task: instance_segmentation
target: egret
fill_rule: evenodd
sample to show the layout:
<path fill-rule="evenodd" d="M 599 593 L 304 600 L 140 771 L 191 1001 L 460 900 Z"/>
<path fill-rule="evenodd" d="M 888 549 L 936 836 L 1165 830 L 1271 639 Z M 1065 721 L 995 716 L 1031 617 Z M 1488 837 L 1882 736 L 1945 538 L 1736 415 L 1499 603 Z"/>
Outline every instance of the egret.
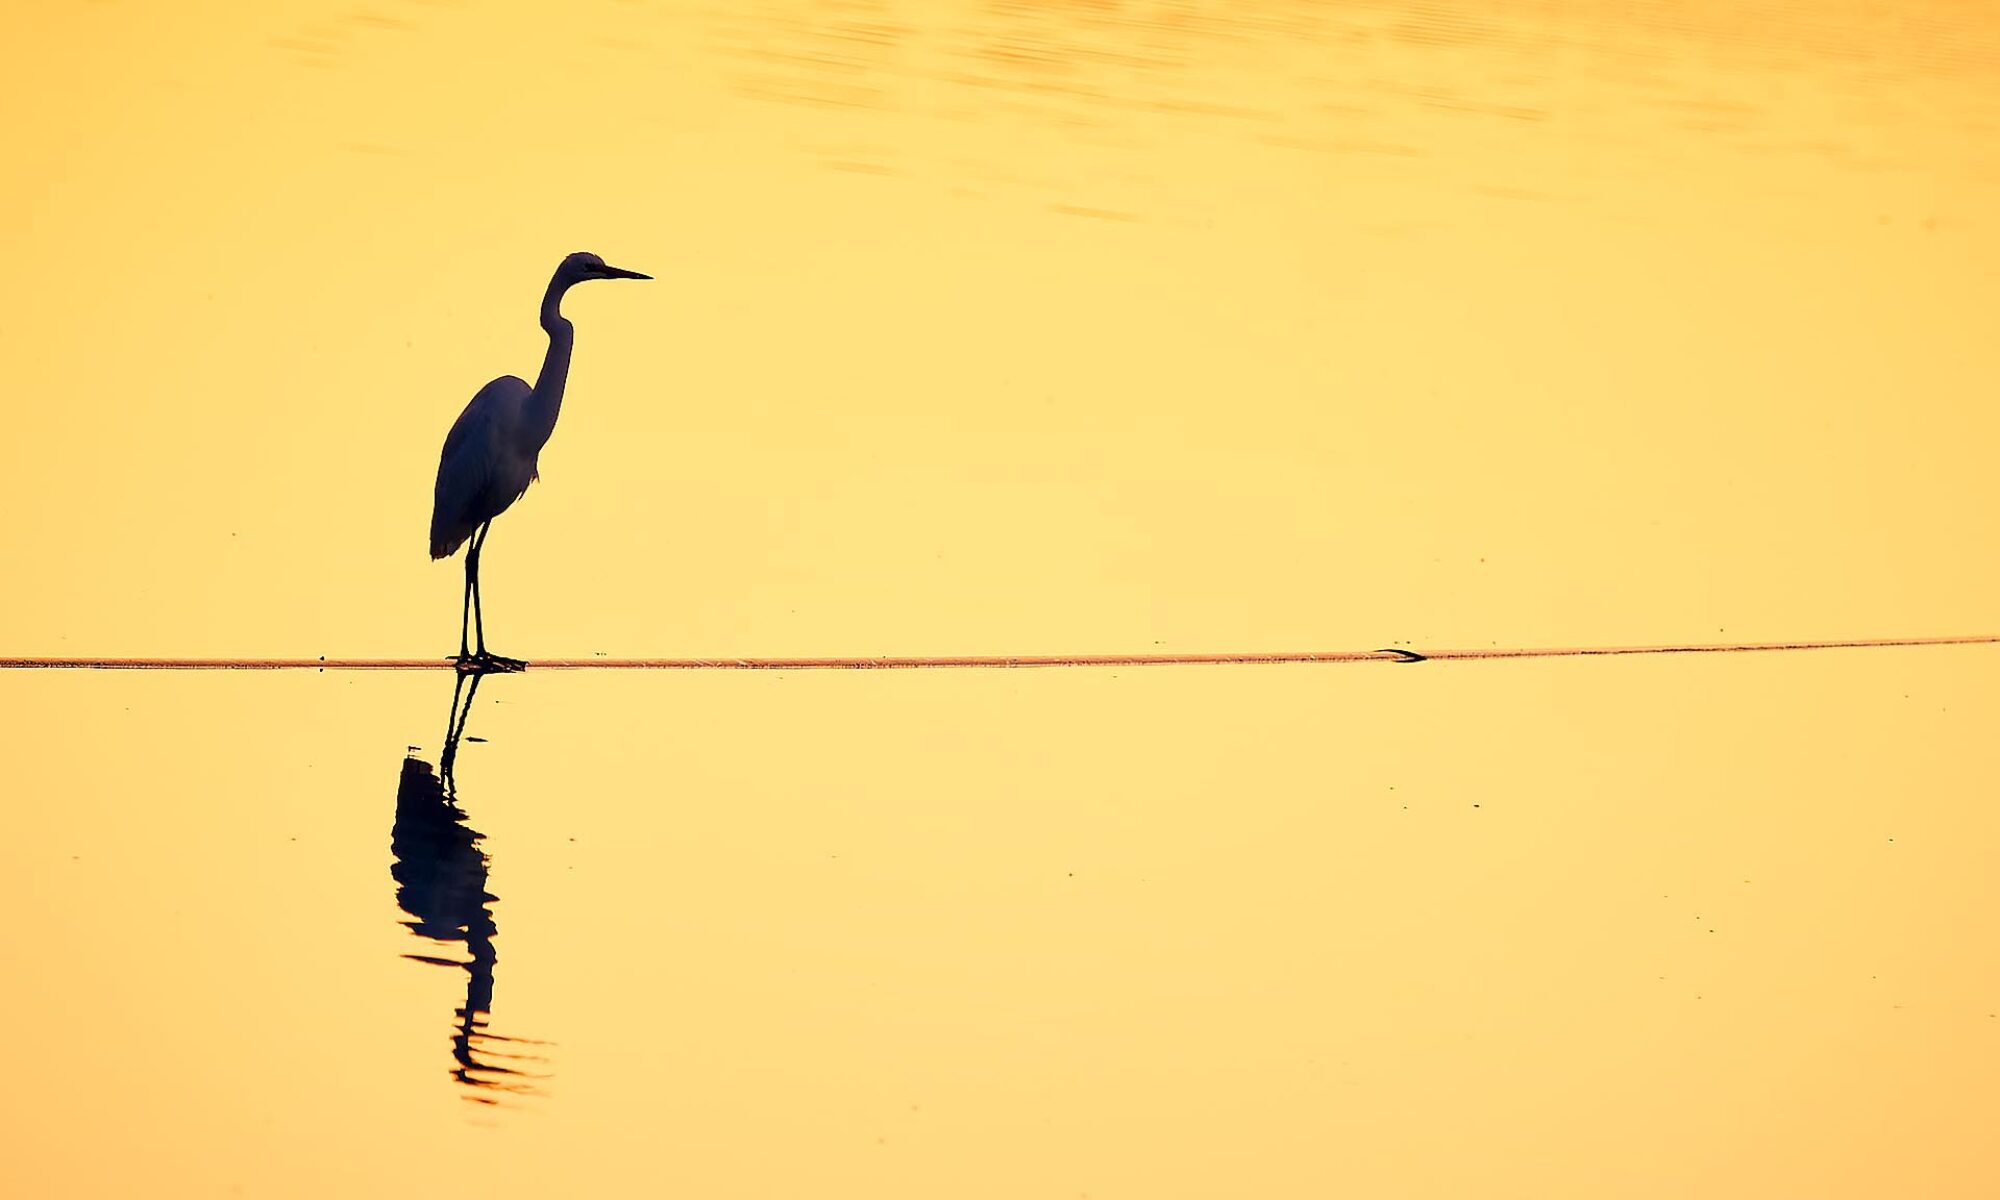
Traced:
<path fill-rule="evenodd" d="M 481 552 L 493 519 L 508 509 L 538 477 L 537 455 L 551 435 L 560 411 L 573 347 L 573 325 L 559 310 L 566 291 L 579 282 L 598 279 L 651 279 L 648 275 L 608 265 L 596 254 L 581 252 L 564 257 L 552 276 L 541 304 L 540 323 L 550 339 L 543 366 L 533 387 L 517 376 L 503 376 L 485 385 L 464 408 L 445 439 L 438 471 L 430 533 L 431 559 L 447 558 L 468 542 L 459 654 L 454 660 L 462 672 L 521 670 L 525 662 L 490 654 L 485 647 L 478 575 Z M 476 651 L 467 646 L 468 620 L 476 638 Z"/>

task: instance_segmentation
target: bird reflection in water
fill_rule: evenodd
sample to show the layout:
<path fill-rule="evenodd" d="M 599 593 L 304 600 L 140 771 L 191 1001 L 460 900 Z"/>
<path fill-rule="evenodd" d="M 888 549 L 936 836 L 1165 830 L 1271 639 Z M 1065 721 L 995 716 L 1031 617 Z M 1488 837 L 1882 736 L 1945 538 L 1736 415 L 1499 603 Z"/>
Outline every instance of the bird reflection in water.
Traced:
<path fill-rule="evenodd" d="M 412 919 L 402 923 L 416 935 L 444 945 L 463 944 L 466 959 L 408 952 L 403 957 L 467 972 L 465 1004 L 457 1010 L 453 1038 L 454 1078 L 468 1089 L 466 1098 L 492 1105 L 502 1093 L 532 1093 L 537 1074 L 495 1061 L 541 1062 L 539 1055 L 507 1048 L 542 1044 L 490 1033 L 487 1020 L 493 1001 L 496 927 L 491 906 L 498 899 L 487 891 L 488 859 L 479 846 L 484 836 L 470 827 L 457 799 L 453 774 L 459 742 L 482 675 L 459 675 L 437 770 L 413 753 L 403 759 L 392 836 L 392 870 L 399 905 Z"/>

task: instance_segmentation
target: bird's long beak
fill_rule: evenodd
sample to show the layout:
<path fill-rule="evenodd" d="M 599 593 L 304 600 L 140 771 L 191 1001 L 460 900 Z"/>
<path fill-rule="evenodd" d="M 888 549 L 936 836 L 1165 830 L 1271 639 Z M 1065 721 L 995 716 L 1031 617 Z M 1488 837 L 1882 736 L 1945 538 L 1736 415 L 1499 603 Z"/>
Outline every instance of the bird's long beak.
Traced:
<path fill-rule="evenodd" d="M 648 280 L 654 277 L 638 272 L 611 266 L 607 264 L 602 269 L 606 278 L 619 278 Z"/>

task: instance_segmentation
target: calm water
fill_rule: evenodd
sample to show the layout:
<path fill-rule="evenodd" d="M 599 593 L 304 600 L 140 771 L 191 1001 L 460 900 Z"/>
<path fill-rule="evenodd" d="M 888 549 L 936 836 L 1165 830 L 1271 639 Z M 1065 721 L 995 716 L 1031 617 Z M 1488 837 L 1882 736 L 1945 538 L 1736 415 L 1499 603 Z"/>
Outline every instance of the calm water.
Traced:
<path fill-rule="evenodd" d="M 0 18 L 18 61 L 0 88 L 20 121 L 0 188 L 7 438 L 0 439 L 0 655 L 430 655 L 450 650 L 460 575 L 419 552 L 442 432 L 482 381 L 539 361 L 534 301 L 562 253 L 589 248 L 659 280 L 574 294 L 578 360 L 541 482 L 499 524 L 483 570 L 493 648 L 525 657 L 1277 651 L 1921 636 L 1995 632 L 2000 269 L 2000 10 L 1991 4 L 903 3 L 283 3 L 180 10 L 46 5 Z M 1 1028 L 11 1035 L 0 1188 L 8 1196 L 682 1193 L 705 1197 L 1990 1196 L 2000 1035 L 1993 647 L 1608 661 L 908 674 L 532 674 L 484 681 L 448 763 L 446 675 L 0 673 Z"/>
<path fill-rule="evenodd" d="M 488 679 L 472 705 L 450 792 L 435 776 L 450 696 L 444 676 L 13 674 L 0 679 L 13 804 L 0 866 L 14 984 L 0 1000 L 15 1041 L 10 1172 L 19 1193 L 341 1194 L 454 1186 L 503 1195 L 636 1187 L 710 1195 L 1706 1194 L 1712 1191 L 1980 1195 L 1994 1182 L 1980 1115 L 2000 1054 L 1991 919 L 1993 654 L 1923 649 L 1716 660 L 909 675 L 521 676 Z M 121 1154 L 82 1153 L 78 1137 L 111 1129 Z M 1765 713 L 1746 724 L 1717 695 Z"/>

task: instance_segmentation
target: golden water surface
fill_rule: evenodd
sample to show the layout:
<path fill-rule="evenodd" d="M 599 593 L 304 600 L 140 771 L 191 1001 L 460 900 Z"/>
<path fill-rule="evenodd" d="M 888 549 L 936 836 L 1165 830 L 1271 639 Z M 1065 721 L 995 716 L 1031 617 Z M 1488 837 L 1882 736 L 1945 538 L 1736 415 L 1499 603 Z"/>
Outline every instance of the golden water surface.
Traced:
<path fill-rule="evenodd" d="M 535 488 L 496 524 L 483 571 L 493 649 L 521 656 L 1151 653 L 1719 642 L 1993 633 L 1999 624 L 2000 3 L 1438 2 L 277 3 L 13 5 L 0 20 L 10 132 L 0 187 L 0 406 L 0 655 L 438 656 L 453 650 L 461 569 L 423 554 L 439 441 L 482 382 L 539 365 L 536 301 L 557 259 L 582 248 L 658 280 L 579 286 L 570 395 Z M 1994 646 L 1664 658 L 926 673 L 538 673 L 482 680 L 446 780 L 449 674 L 0 672 L 1 1194 L 26 1196 L 1403 1197 L 2000 1195 L 2000 970 Z"/>

